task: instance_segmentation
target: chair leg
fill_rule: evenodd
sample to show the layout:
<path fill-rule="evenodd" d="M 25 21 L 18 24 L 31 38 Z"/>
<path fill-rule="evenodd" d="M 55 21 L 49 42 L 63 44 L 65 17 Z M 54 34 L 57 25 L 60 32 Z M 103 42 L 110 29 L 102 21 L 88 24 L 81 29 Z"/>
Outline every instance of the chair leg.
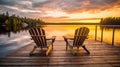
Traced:
<path fill-rule="evenodd" d="M 79 47 L 77 47 L 77 51 L 79 51 Z"/>
<path fill-rule="evenodd" d="M 52 44 L 47 48 L 46 55 L 47 57 L 52 48 Z"/>
<path fill-rule="evenodd" d="M 70 48 L 71 53 L 74 55 L 75 55 L 75 53 L 73 47 L 69 46 Z"/>
<path fill-rule="evenodd" d="M 66 42 L 66 50 L 68 50 L 68 44 Z"/>
<path fill-rule="evenodd" d="M 40 47 L 41 51 L 43 50 L 42 46 L 41 49 Z"/>
<path fill-rule="evenodd" d="M 32 51 L 31 51 L 29 55 L 31 56 L 36 49 L 38 47 L 35 46 Z"/>
<path fill-rule="evenodd" d="M 79 47 L 77 47 L 77 53 L 79 53 Z"/>
<path fill-rule="evenodd" d="M 82 46 L 89 55 L 90 53 L 85 46 Z"/>
<path fill-rule="evenodd" d="M 53 49 L 53 43 L 52 45 L 52 51 Z"/>
<path fill-rule="evenodd" d="M 74 49 L 72 48 L 71 50 L 73 55 L 75 55 Z"/>

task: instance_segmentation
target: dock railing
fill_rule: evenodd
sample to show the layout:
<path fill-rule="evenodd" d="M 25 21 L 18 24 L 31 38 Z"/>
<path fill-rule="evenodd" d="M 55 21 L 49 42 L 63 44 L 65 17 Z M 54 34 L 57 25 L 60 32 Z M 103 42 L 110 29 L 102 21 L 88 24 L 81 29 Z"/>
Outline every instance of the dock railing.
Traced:
<path fill-rule="evenodd" d="M 101 37 L 100 41 L 103 42 L 104 33 L 103 35 L 104 31 L 104 28 L 108 28 L 112 29 L 112 41 L 111 39 L 112 43 L 110 44 L 114 45 L 115 33 L 115 29 L 118 28 L 120 29 L 120 25 L 99 25 L 95 25 L 95 42 L 97 39 L 97 34 L 98 28 L 97 30 L 98 26 L 102 27 L 101 28 Z"/>

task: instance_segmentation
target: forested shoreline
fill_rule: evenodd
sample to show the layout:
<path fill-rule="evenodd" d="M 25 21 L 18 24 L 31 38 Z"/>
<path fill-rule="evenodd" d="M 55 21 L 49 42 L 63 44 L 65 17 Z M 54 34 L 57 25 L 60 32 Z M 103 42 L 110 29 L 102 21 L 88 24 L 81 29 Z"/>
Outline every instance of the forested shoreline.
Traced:
<path fill-rule="evenodd" d="M 29 26 L 33 26 L 38 25 L 45 22 L 41 21 L 43 20 L 38 19 L 34 19 L 30 18 L 22 17 L 17 16 L 14 14 L 10 16 L 8 12 L 1 14 L 0 15 L 0 26 L 22 26 L 24 23 L 28 25 Z"/>
<path fill-rule="evenodd" d="M 0 34 L 6 34 L 11 32 L 15 33 L 19 32 L 23 30 L 28 30 L 29 28 L 37 25 L 42 25 L 40 24 L 45 23 L 43 21 L 39 19 L 35 19 L 23 17 L 16 16 L 15 14 L 11 15 L 10 16 L 8 12 L 7 12 L 5 13 L 0 14 Z"/>
<path fill-rule="evenodd" d="M 101 18 L 100 25 L 120 25 L 120 17 L 108 17 L 106 18 Z"/>

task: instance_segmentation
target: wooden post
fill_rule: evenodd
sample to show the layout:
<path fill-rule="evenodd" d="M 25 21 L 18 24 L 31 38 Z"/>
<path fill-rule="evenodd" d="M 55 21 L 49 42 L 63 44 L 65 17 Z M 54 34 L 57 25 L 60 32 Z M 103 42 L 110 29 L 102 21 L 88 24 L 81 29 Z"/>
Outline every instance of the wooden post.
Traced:
<path fill-rule="evenodd" d="M 101 33 L 101 42 L 103 42 L 103 28 L 102 26 Z"/>
<path fill-rule="evenodd" d="M 95 27 L 95 42 L 97 39 L 97 24 Z"/>
<path fill-rule="evenodd" d="M 112 39 L 112 45 L 114 45 L 114 39 L 115 33 L 114 35 L 115 31 L 115 28 L 113 26 L 113 30 Z"/>

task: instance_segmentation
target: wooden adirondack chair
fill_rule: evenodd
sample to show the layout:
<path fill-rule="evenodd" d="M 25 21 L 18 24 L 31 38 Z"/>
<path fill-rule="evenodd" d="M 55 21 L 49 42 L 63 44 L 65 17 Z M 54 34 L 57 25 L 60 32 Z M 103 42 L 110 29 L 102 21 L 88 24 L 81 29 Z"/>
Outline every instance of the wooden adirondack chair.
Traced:
<path fill-rule="evenodd" d="M 47 48 L 46 55 L 46 57 L 51 50 L 52 48 L 53 50 L 53 44 L 55 40 L 55 36 L 54 36 L 51 38 L 47 39 L 45 33 L 44 29 L 40 28 L 41 27 L 37 27 L 35 28 L 31 28 L 29 31 L 30 34 L 32 38 L 36 44 L 33 49 L 30 53 L 30 57 L 36 49 L 37 48 L 42 48 L 40 49 L 45 48 Z"/>
<path fill-rule="evenodd" d="M 64 39 L 66 43 L 66 51 L 68 49 L 68 45 L 73 55 L 75 55 L 75 53 L 73 49 L 75 47 L 77 47 L 78 51 L 80 46 L 81 47 L 84 48 L 87 53 L 90 54 L 90 53 L 87 49 L 84 44 L 83 44 L 88 35 L 89 31 L 89 29 L 85 27 L 82 27 L 75 30 L 74 38 L 68 38 L 65 36 L 63 36 Z"/>

